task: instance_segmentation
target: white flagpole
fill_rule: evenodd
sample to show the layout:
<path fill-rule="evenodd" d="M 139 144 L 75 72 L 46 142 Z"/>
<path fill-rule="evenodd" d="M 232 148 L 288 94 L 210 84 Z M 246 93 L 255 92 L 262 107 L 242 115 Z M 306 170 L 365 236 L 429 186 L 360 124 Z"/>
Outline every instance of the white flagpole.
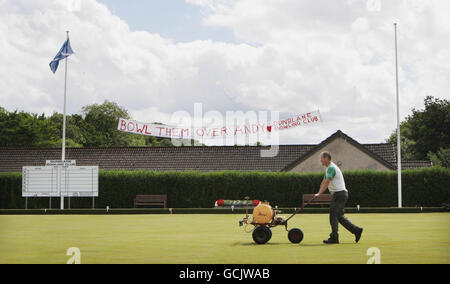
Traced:
<path fill-rule="evenodd" d="M 398 76 L 398 66 L 397 45 L 397 23 L 394 23 L 395 41 L 395 53 L 396 75 L 396 92 L 397 114 L 397 150 L 398 182 L 398 208 L 402 208 L 402 193 L 401 172 L 402 168 L 401 167 L 401 154 L 400 133 L 400 126 L 399 105 L 399 97 Z"/>
<path fill-rule="evenodd" d="M 63 117 L 63 125 L 62 144 L 62 161 L 66 160 L 65 159 L 65 154 L 66 126 L 66 102 L 67 82 L 67 69 L 68 57 L 66 57 L 65 60 L 65 74 L 64 93 L 64 98 Z M 60 196 L 61 204 L 60 209 L 64 209 L 64 198 L 62 194 L 60 194 Z M 67 35 L 67 39 L 69 39 L 69 31 L 66 31 Z"/>

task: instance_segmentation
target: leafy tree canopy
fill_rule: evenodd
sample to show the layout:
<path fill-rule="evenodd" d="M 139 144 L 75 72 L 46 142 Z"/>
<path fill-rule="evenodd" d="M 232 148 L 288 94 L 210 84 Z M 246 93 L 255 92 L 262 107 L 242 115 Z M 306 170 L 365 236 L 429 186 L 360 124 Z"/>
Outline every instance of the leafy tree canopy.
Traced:
<path fill-rule="evenodd" d="M 144 136 L 117 131 L 117 125 L 119 118 L 132 119 L 127 110 L 116 103 L 107 100 L 101 104 L 95 104 L 84 106 L 79 114 L 66 115 L 66 147 L 102 147 L 125 146 L 172 146 L 171 140 L 163 138 Z M 59 113 L 55 113 L 47 118 L 44 114 L 39 115 L 16 110 L 11 112 L 0 106 L 0 147 L 61 147 L 62 141 L 62 134 L 63 114 Z"/>
<path fill-rule="evenodd" d="M 425 109 L 421 110 L 412 109 L 412 113 L 400 124 L 402 159 L 431 159 L 434 165 L 440 165 L 444 166 L 449 164 L 450 140 L 450 102 L 445 99 L 435 98 L 431 96 L 427 96 L 424 101 L 425 105 Z M 386 141 L 397 146 L 397 134 L 396 129 Z"/>

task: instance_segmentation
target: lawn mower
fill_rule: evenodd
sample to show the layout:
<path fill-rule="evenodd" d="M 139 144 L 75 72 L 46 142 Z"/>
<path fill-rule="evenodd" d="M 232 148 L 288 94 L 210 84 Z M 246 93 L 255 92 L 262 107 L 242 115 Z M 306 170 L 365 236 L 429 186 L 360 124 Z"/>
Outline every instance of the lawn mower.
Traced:
<path fill-rule="evenodd" d="M 269 202 L 260 202 L 259 205 L 254 208 L 253 213 L 253 217 L 251 221 L 250 220 L 248 212 L 248 205 L 246 211 L 246 215 L 243 219 L 239 221 L 239 226 L 245 226 L 244 230 L 248 233 L 252 232 L 252 236 L 255 243 L 260 244 L 265 244 L 271 239 L 272 235 L 271 228 L 275 227 L 280 225 L 285 226 L 285 229 L 288 233 L 288 238 L 290 242 L 298 244 L 303 240 L 303 232 L 298 228 L 293 228 L 288 231 L 288 221 L 294 216 L 298 213 L 302 211 L 307 205 L 315 199 L 315 197 L 306 203 L 299 209 L 294 212 L 290 217 L 286 218 L 278 215 L 281 211 L 278 210 L 277 207 L 274 209 L 270 206 Z M 249 231 L 245 228 L 249 225 L 255 226 Z M 245 197 L 245 201 L 249 199 L 249 197 Z"/>

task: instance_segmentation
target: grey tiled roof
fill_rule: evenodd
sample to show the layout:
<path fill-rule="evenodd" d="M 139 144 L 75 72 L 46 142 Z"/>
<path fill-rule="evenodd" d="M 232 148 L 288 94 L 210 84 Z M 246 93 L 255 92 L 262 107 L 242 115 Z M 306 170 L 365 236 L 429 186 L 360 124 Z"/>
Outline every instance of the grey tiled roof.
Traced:
<path fill-rule="evenodd" d="M 378 144 L 364 144 L 362 145 L 370 151 L 376 154 L 380 157 L 387 162 L 391 164 L 396 164 L 396 160 L 395 151 L 394 145 L 389 143 L 382 143 Z"/>
<path fill-rule="evenodd" d="M 76 160 L 77 165 L 99 165 L 100 169 L 119 169 L 134 170 L 138 169 L 162 171 L 171 170 L 196 170 L 203 171 L 236 170 L 249 171 L 253 170 L 272 171 L 279 171 L 288 164 L 312 149 L 315 145 L 279 145 L 279 155 L 271 158 L 260 157 L 260 151 L 269 147 L 249 146 L 216 146 L 208 147 L 204 146 L 188 147 L 121 147 L 99 148 L 66 148 L 66 160 Z M 61 149 L 55 148 L 0 148 L 0 172 L 22 172 L 22 166 L 41 166 L 45 164 L 45 160 L 57 160 L 61 158 Z"/>
<path fill-rule="evenodd" d="M 128 170 L 152 170 L 161 171 L 174 170 L 178 171 L 189 170 L 209 171 L 232 170 L 250 171 L 254 170 L 263 171 L 281 171 L 287 169 L 301 159 L 312 154 L 311 150 L 315 149 L 322 144 L 338 137 L 343 137 L 372 156 L 393 168 L 396 167 L 394 148 L 392 144 L 385 143 L 375 144 L 360 144 L 340 131 L 338 131 L 319 145 L 280 145 L 278 155 L 274 157 L 260 157 L 261 150 L 268 149 L 268 146 L 218 146 L 170 147 L 117 147 L 99 148 L 95 147 L 73 148 L 66 148 L 66 160 L 76 160 L 77 165 L 99 165 L 100 169 L 117 170 L 121 169 Z M 44 166 L 46 160 L 59 160 L 61 156 L 61 148 L 0 148 L 0 172 L 22 172 L 22 166 Z M 410 161 L 403 164 L 402 168 L 409 168 L 431 166 L 431 161 Z"/>
<path fill-rule="evenodd" d="M 394 164 L 393 166 L 392 161 L 395 155 L 393 145 L 385 143 L 377 144 L 361 144 L 349 136 L 343 133 L 340 129 L 333 134 L 314 147 L 313 149 L 286 166 L 283 170 L 288 171 L 292 169 L 297 165 L 302 162 L 321 149 L 336 139 L 340 138 L 364 152 L 369 156 L 383 164 L 389 169 L 394 169 Z"/>
<path fill-rule="evenodd" d="M 409 169 L 413 169 L 427 167 L 431 167 L 432 165 L 431 161 L 427 160 L 403 160 L 401 163 L 402 170 Z M 395 167 L 397 167 L 397 163 L 395 161 Z"/>

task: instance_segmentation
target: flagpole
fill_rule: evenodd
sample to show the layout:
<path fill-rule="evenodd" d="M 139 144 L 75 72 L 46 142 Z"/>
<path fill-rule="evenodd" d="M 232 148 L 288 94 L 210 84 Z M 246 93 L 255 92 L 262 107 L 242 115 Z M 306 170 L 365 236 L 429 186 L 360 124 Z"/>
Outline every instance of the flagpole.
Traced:
<path fill-rule="evenodd" d="M 402 191 L 401 172 L 402 168 L 401 167 L 401 154 L 400 133 L 400 126 L 399 105 L 399 97 L 398 76 L 398 65 L 397 44 L 397 23 L 394 23 L 395 41 L 395 54 L 396 76 L 396 91 L 397 123 L 397 164 L 398 170 L 397 168 L 398 176 L 398 207 L 402 209 Z"/>
<path fill-rule="evenodd" d="M 66 103 L 67 83 L 67 71 L 68 57 L 66 57 L 65 60 L 65 74 L 64 93 L 64 98 L 63 115 L 62 144 L 62 161 L 66 160 L 65 159 L 65 155 L 66 127 Z M 60 209 L 64 209 L 64 198 L 62 194 L 60 196 L 61 204 Z M 69 38 L 69 31 L 66 31 L 67 37 L 68 40 Z"/>

